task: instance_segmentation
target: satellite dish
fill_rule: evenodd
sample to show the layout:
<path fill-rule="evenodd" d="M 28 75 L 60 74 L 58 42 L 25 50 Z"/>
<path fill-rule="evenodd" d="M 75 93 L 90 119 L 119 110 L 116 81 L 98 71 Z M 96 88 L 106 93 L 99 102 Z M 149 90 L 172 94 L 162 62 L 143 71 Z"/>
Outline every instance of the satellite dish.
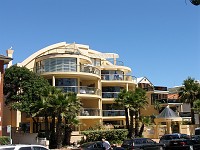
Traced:
<path fill-rule="evenodd" d="M 200 0 L 190 0 L 191 3 L 196 6 L 200 5 Z"/>

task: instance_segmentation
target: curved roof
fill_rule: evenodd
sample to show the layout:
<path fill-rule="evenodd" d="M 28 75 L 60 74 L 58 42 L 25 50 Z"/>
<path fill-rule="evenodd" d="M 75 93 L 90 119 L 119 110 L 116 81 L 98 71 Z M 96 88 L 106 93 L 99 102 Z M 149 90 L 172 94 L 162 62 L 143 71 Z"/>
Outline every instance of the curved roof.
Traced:
<path fill-rule="evenodd" d="M 68 44 L 65 42 L 60 42 L 46 47 L 38 51 L 31 55 L 22 62 L 17 65 L 22 66 L 26 66 L 36 59 L 37 57 L 51 53 L 55 53 L 55 49 L 57 53 L 60 49 L 63 52 L 70 51 L 71 53 L 72 49 L 74 52 L 75 50 L 79 53 L 86 56 L 93 58 L 105 59 L 108 58 L 117 58 L 119 57 L 118 54 L 112 53 L 103 53 L 93 50 L 89 49 L 89 46 L 87 45 L 78 44 L 72 43 L 73 44 Z M 89 51 L 86 51 L 87 50 Z"/>

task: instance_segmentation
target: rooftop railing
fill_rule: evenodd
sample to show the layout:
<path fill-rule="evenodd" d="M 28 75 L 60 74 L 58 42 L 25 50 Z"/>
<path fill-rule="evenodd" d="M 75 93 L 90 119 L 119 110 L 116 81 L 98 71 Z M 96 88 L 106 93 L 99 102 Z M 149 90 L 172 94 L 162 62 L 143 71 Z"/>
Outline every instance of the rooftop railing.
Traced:
<path fill-rule="evenodd" d="M 108 59 L 106 60 L 102 60 L 101 63 L 102 65 L 107 62 L 108 62 L 114 65 L 120 66 L 124 66 L 124 63 L 121 61 L 112 59 Z"/>

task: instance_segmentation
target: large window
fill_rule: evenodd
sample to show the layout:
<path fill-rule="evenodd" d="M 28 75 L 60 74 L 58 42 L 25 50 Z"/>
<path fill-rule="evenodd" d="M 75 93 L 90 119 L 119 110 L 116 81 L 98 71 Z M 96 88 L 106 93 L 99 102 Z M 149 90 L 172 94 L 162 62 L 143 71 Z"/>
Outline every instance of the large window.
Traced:
<path fill-rule="evenodd" d="M 102 98 L 117 98 L 118 94 L 122 88 L 117 86 L 113 87 L 102 87 Z"/>
<path fill-rule="evenodd" d="M 54 58 L 46 59 L 42 61 L 36 63 L 36 72 L 64 72 L 76 72 L 77 70 L 77 59 L 75 58 L 71 58 L 67 57 L 69 58 Z"/>
<path fill-rule="evenodd" d="M 64 92 L 73 92 L 77 93 L 78 89 L 77 84 L 77 79 L 75 78 L 56 78 L 55 81 L 55 86 L 59 88 L 63 89 Z"/>

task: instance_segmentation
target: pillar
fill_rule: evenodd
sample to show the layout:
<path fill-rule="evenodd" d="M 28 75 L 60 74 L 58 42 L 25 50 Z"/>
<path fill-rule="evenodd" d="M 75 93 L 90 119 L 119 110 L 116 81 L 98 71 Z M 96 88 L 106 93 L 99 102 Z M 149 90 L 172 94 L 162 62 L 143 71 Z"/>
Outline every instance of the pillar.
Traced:
<path fill-rule="evenodd" d="M 154 137 L 156 139 L 160 138 L 159 137 L 159 123 L 157 122 L 155 122 L 156 125 L 154 129 L 155 130 L 154 134 L 155 132 Z"/>
<path fill-rule="evenodd" d="M 171 121 L 165 123 L 167 123 L 167 132 L 168 134 L 172 134 L 171 123 Z"/>
<path fill-rule="evenodd" d="M 7 56 L 11 58 L 13 58 L 13 54 L 14 50 L 12 50 L 11 48 L 6 51 L 7 52 Z M 12 60 L 8 63 L 7 67 L 8 69 L 11 65 L 12 67 Z"/>

